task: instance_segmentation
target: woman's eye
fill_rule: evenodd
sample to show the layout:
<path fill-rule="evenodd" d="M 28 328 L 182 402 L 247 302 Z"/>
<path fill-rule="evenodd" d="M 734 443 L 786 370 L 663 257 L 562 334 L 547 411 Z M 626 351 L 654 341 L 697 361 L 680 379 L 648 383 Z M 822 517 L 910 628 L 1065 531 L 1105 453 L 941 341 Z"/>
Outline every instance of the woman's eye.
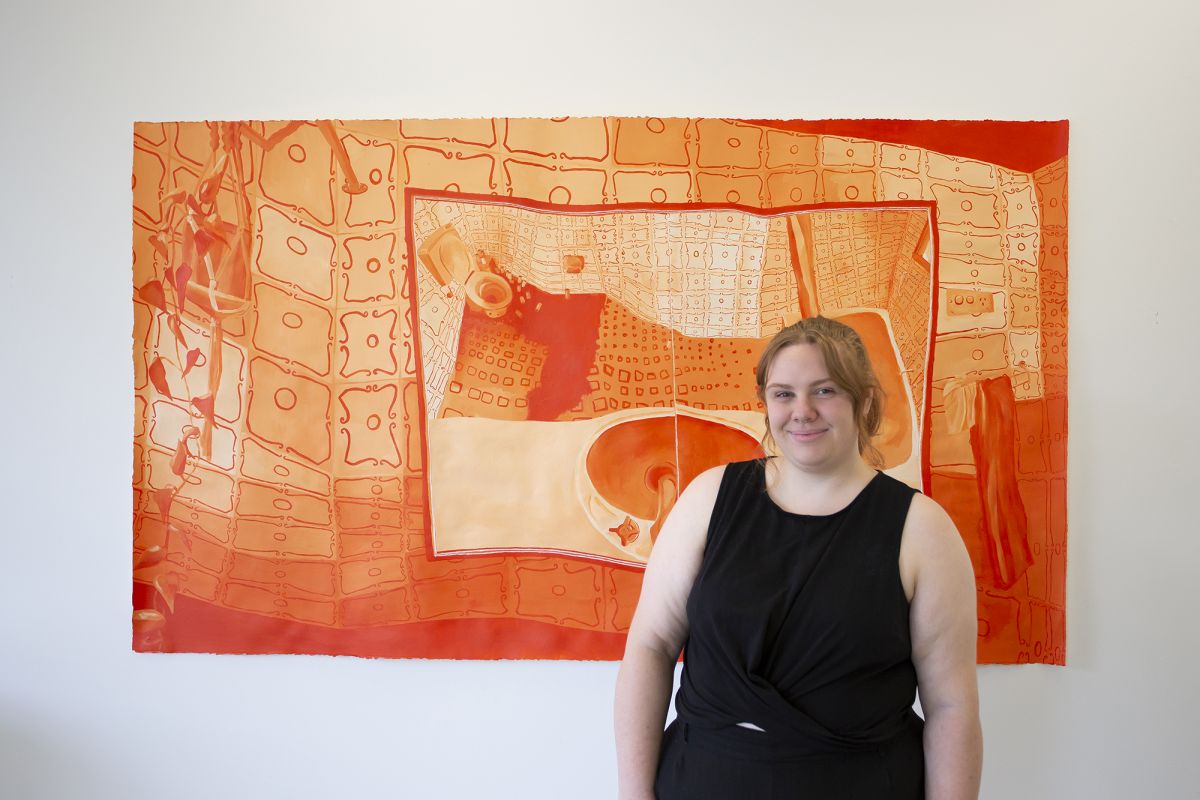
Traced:
<path fill-rule="evenodd" d="M 791 396 L 791 392 L 779 391 L 774 394 L 775 399 L 784 399 Z"/>
<path fill-rule="evenodd" d="M 823 396 L 833 395 L 836 391 L 831 387 L 821 387 L 816 390 L 816 394 Z"/>

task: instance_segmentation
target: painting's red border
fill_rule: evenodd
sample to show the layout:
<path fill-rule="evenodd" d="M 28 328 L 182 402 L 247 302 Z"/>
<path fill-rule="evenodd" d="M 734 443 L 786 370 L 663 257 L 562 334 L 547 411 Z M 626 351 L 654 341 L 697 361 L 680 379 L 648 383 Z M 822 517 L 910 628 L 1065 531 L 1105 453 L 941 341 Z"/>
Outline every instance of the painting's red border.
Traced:
<path fill-rule="evenodd" d="M 226 654 L 280 654 L 347 655 L 377 658 L 597 660 L 617 660 L 623 657 L 625 634 L 578 629 L 525 619 L 487 618 L 429 620 L 368 627 L 338 628 L 295 621 L 222 607 L 181 593 L 176 596 L 174 609 L 163 632 L 163 643 L 144 652 L 188 652 Z M 152 608 L 158 591 L 147 583 L 133 582 L 133 608 Z M 140 649 L 135 638 L 134 649 Z"/>

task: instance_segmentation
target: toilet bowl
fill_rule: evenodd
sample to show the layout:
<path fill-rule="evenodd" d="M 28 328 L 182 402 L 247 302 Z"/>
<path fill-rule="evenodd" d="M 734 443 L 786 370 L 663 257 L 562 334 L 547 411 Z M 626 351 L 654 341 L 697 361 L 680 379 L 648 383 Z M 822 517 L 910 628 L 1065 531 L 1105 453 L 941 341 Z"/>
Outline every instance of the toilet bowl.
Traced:
<path fill-rule="evenodd" d="M 515 295 L 509 282 L 491 270 L 490 265 L 495 264 L 482 253 L 473 256 L 452 224 L 446 224 L 428 236 L 418 250 L 418 257 L 443 288 L 455 282 L 462 286 L 467 304 L 493 318 L 505 315 Z"/>
<path fill-rule="evenodd" d="M 513 291 L 511 285 L 505 279 L 494 273 L 476 270 L 469 274 L 463 286 L 468 304 L 493 318 L 503 316 L 507 311 L 513 299 Z"/>

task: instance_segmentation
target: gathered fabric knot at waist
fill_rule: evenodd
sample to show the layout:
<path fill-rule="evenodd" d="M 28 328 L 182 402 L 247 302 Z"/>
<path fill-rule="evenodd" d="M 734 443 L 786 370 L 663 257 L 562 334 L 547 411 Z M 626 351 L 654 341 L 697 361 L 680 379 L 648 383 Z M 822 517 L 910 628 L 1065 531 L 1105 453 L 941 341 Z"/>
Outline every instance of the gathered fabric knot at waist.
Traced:
<path fill-rule="evenodd" d="M 756 723 L 761 729 L 748 727 L 742 724 L 704 719 L 681 712 L 677 718 L 684 740 L 699 747 L 744 759 L 782 762 L 849 757 L 888 749 L 902 742 L 921 741 L 924 721 L 911 709 L 891 724 L 856 735 L 839 734 L 821 729 L 815 723 L 794 725 Z"/>

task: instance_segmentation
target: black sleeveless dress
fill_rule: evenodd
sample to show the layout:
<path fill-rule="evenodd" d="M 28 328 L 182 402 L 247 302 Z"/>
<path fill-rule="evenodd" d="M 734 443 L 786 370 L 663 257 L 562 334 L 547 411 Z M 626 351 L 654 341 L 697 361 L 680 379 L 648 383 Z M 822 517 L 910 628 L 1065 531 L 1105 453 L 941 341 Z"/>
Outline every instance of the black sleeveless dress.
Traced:
<path fill-rule="evenodd" d="M 915 489 L 879 472 L 847 507 L 829 516 L 806 516 L 783 511 L 766 493 L 764 461 L 749 461 L 727 465 L 712 514 L 704 557 L 687 603 L 690 632 L 685 648 L 681 685 L 675 700 L 677 718 L 665 732 L 655 788 L 658 800 L 722 798 L 809 798 L 824 800 L 920 800 L 924 796 L 923 722 L 913 710 L 917 676 L 912 662 L 908 604 L 899 575 L 898 558 L 903 526 Z"/>

